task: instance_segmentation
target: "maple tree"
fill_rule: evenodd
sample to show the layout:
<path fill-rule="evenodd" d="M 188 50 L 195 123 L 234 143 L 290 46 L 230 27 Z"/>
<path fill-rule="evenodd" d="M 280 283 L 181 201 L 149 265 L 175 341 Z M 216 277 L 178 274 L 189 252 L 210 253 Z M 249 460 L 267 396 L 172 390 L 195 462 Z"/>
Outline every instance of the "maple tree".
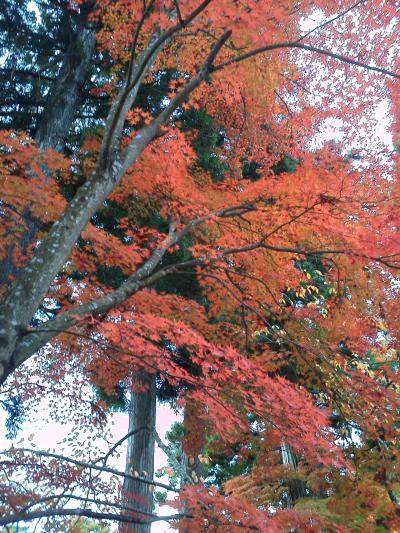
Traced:
<path fill-rule="evenodd" d="M 57 114 L 69 107 L 69 118 L 55 134 L 56 119 L 43 112 L 40 123 L 17 119 L 1 133 L 1 258 L 8 271 L 0 308 L 0 376 L 10 404 L 16 389 L 25 404 L 34 406 L 39 393 L 68 398 L 69 408 L 55 414 L 61 420 L 74 419 L 83 436 L 72 438 L 78 458 L 48 451 L 14 447 L 2 453 L 2 525 L 45 517 L 57 529 L 63 517 L 79 516 L 147 527 L 160 517 L 142 507 L 139 496 L 121 491 L 120 480 L 180 492 L 174 521 L 181 530 L 204 531 L 344 530 L 353 528 L 394 530 L 399 525 L 398 478 L 398 324 L 396 271 L 399 265 L 398 220 L 398 153 L 372 139 L 377 104 L 390 100 L 393 135 L 398 135 L 398 56 L 396 4 L 389 1 L 327 2 L 211 1 L 103 1 L 70 3 L 67 11 L 91 44 L 68 54 L 47 99 L 48 111 Z M 94 434 L 104 431 L 108 408 L 106 403 L 124 382 L 138 394 L 146 394 L 148 376 L 185 408 L 184 452 L 197 466 L 206 447 L 215 464 L 235 450 L 235 462 L 247 464 L 216 483 L 170 458 L 184 485 L 180 491 L 137 472 L 120 472 L 106 465 L 121 443 L 94 459 L 90 444 L 84 442 L 84 427 Z M 89 96 L 110 102 L 104 122 L 76 123 L 80 134 L 68 150 L 62 150 L 78 108 L 78 95 L 93 65 L 107 56 L 107 67 L 101 75 L 92 74 Z M 297 478 L 308 488 L 293 509 L 284 509 L 282 479 L 292 490 Z M 333 123 L 342 132 L 339 142 L 320 142 L 325 127 Z M 322 21 L 301 33 L 301 24 L 317 15 Z M 13 120 L 20 104 L 15 100 L 6 111 Z M 42 142 L 40 136 L 47 123 L 50 141 Z M 49 0 L 44 7 L 64 5 Z M 11 91 L 14 78 L 5 85 Z"/>

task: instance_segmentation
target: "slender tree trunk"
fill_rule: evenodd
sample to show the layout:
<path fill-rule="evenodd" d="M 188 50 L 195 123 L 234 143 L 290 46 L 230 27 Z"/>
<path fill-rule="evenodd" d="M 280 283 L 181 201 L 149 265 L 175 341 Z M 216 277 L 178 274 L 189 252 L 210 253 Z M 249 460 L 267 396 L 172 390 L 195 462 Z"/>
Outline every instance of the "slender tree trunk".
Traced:
<path fill-rule="evenodd" d="M 153 479 L 154 475 L 154 454 L 155 442 L 154 433 L 156 422 L 156 375 L 144 373 L 139 377 L 148 387 L 144 392 L 132 392 L 131 405 L 129 415 L 129 432 L 139 429 L 129 438 L 126 462 L 126 472 L 132 473 L 136 472 L 142 476 Z M 150 514 L 153 510 L 153 495 L 152 486 L 129 479 L 124 482 L 123 495 L 126 505 Z M 121 529 L 124 533 L 150 533 L 151 525 L 123 525 Z"/>
<path fill-rule="evenodd" d="M 287 485 L 288 483 L 287 508 L 293 508 L 295 503 L 297 499 L 308 496 L 309 494 L 306 485 L 304 481 L 299 479 L 289 479 Z M 290 445 L 288 445 L 282 442 L 281 447 L 281 455 L 283 464 L 289 465 L 292 470 L 297 470 L 298 465 L 298 461 L 297 457 L 294 453 Z"/>

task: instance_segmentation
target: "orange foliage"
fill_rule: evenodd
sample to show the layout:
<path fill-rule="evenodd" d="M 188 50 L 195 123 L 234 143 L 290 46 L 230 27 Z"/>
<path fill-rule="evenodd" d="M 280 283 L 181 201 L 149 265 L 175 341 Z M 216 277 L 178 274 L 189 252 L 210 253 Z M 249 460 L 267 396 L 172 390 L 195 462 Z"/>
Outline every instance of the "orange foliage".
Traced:
<path fill-rule="evenodd" d="M 380 518 L 382 504 L 394 528 L 397 505 L 387 497 L 387 478 L 359 465 L 348 441 L 341 447 L 331 426 L 334 415 L 359 429 L 360 448 L 379 442 L 394 448 L 398 440 L 399 386 L 398 366 L 400 314 L 398 310 L 399 224 L 399 157 L 369 138 L 379 100 L 391 96 L 394 115 L 399 105 L 398 79 L 387 88 L 381 74 L 302 49 L 294 60 L 294 47 L 284 46 L 219 69 L 221 64 L 264 44 L 301 43 L 299 29 L 305 18 L 321 12 L 327 18 L 351 7 L 348 1 L 293 2 L 220 0 L 209 5 L 176 39 L 170 38 L 144 79 L 152 84 L 154 72 L 177 68 L 183 77 L 173 80 L 164 98 L 168 103 L 198 69 L 225 27 L 233 32 L 209 73 L 207 80 L 192 92 L 188 105 L 207 111 L 222 128 L 226 141 L 216 148 L 216 156 L 226 164 L 225 178 L 218 182 L 197 161 L 193 132 L 183 130 L 178 112 L 133 163 L 107 199 L 124 207 L 124 216 L 115 224 L 125 239 L 89 221 L 46 296 L 66 311 L 73 308 L 78 318 L 70 331 L 53 340 L 53 355 L 59 351 L 62 359 L 50 370 L 44 366 L 37 372 L 56 383 L 69 379 L 62 366 L 75 359 L 87 380 L 110 394 L 121 379 L 139 388 L 135 378 L 143 369 L 177 388 L 178 402 L 199 405 L 199 427 L 217 436 L 227 446 L 247 440 L 249 412 L 259 419 L 259 454 L 252 471 L 229 482 L 225 488 L 233 494 L 223 496 L 212 487 L 192 486 L 183 488 L 180 500 L 191 512 L 179 525 L 192 531 L 321 531 L 329 523 L 324 517 L 293 510 L 270 512 L 270 503 L 256 492 L 287 475 L 273 457 L 282 439 L 293 447 L 311 484 L 328 483 L 337 512 L 349 516 L 358 498 L 360 511 Z M 16 267 L 22 268 L 68 202 L 60 192 L 60 185 L 74 183 L 78 166 L 87 182 L 95 172 L 102 139 L 89 133 L 72 161 L 53 151 L 40 151 L 24 133 L 1 132 L 1 260 L 11 254 Z M 111 75 L 102 90 L 113 98 L 120 89 L 120 71 L 125 71 L 130 58 L 132 37 L 139 26 L 135 52 L 144 51 L 151 36 L 171 27 L 199 5 L 199 0 L 185 1 L 178 18 L 173 1 L 157 1 L 141 23 L 143 2 L 136 0 L 100 0 L 92 17 L 101 23 L 97 36 L 99 49 L 109 51 L 114 61 Z M 113 310 L 79 316 L 79 305 L 116 292 L 96 275 L 99 265 L 119 268 L 125 280 L 165 245 L 166 231 L 143 223 L 146 214 L 155 212 L 190 239 L 185 259 L 177 261 L 164 276 L 193 276 L 199 285 L 201 300 L 152 290 L 143 282 Z M 390 25 L 395 3 L 375 0 L 358 6 L 357 19 L 351 14 L 308 35 L 306 44 L 337 53 L 395 71 L 399 60 L 385 57 L 385 50 L 395 46 L 395 31 Z M 137 127 L 152 123 L 153 116 L 134 105 L 126 114 L 121 154 L 137 136 Z M 325 295 L 315 284 L 311 273 L 298 268 L 298 262 L 319 256 L 324 266 Z M 333 122 L 343 131 L 340 140 L 324 142 L 323 129 Z M 249 160 L 257 165 L 257 179 L 245 179 L 242 165 Z M 275 170 L 285 154 L 297 163 L 291 172 Z M 32 220 L 38 228 L 30 242 L 23 241 Z M 347 502 L 350 481 L 343 481 L 343 468 L 357 489 Z M 378 473 L 387 458 L 374 451 Z M 92 406 L 100 421 L 103 404 Z M 372 43 L 372 32 L 387 28 Z M 162 259 L 154 272 L 164 275 Z M 292 290 L 298 302 L 284 299 Z M 398 115 L 391 125 L 398 136 Z M 78 282 L 71 275 L 78 270 L 82 275 Z M 181 350 L 186 350 L 188 361 L 182 362 Z M 178 241 L 170 251 L 176 251 L 183 243 Z M 354 149 L 360 150 L 361 160 L 354 156 Z M 340 350 L 344 342 L 350 353 Z"/>

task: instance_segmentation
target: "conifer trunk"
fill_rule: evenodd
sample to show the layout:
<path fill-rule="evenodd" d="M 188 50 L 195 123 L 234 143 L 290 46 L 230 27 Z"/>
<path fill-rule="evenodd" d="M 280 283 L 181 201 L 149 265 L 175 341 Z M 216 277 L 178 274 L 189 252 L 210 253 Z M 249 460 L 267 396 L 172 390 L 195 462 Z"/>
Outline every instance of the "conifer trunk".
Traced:
<path fill-rule="evenodd" d="M 309 494 L 306 485 L 304 481 L 300 479 L 288 479 L 287 482 L 288 487 L 287 504 L 287 508 L 293 508 L 295 503 L 297 499 L 308 496 Z M 292 470 L 297 470 L 298 464 L 298 458 L 294 453 L 292 447 L 282 442 L 281 447 L 281 451 L 282 463 L 289 465 Z"/>
<path fill-rule="evenodd" d="M 90 8 L 89 3 L 82 17 L 82 25 L 75 33 L 71 32 L 70 42 L 63 59 L 58 77 L 48 94 L 44 108 L 40 116 L 39 122 L 35 136 L 35 141 L 40 148 L 51 148 L 60 152 L 64 150 L 67 137 L 70 130 L 81 99 L 81 91 L 88 75 L 95 44 L 95 31 L 84 27 Z M 12 259 L 14 247 L 19 246 L 25 251 L 30 243 L 34 241 L 40 228 L 35 220 L 30 218 L 30 212 L 23 213 L 29 229 L 23 234 L 19 243 L 15 243 L 7 248 L 5 259 L 0 263 L 0 286 L 8 283 L 11 278 L 16 277 L 19 270 Z"/>
<path fill-rule="evenodd" d="M 70 130 L 79 104 L 81 100 L 81 92 L 88 75 L 95 44 L 95 31 L 82 26 L 77 32 L 71 35 L 71 39 L 65 54 L 58 77 L 46 100 L 46 104 L 41 115 L 35 139 L 40 148 L 52 148 L 61 152 L 64 148 L 67 136 Z"/>
<path fill-rule="evenodd" d="M 142 392 L 132 392 L 129 416 L 129 432 L 139 430 L 129 438 L 126 460 L 126 473 L 136 473 L 151 480 L 154 476 L 154 456 L 155 442 L 154 433 L 156 422 L 156 375 L 144 373 L 140 377 L 141 381 L 147 385 L 147 389 Z M 123 488 L 123 498 L 126 505 L 149 514 L 153 511 L 153 493 L 152 486 L 126 478 Z M 121 529 L 125 533 L 150 533 L 151 525 L 143 524 L 124 525 Z"/>

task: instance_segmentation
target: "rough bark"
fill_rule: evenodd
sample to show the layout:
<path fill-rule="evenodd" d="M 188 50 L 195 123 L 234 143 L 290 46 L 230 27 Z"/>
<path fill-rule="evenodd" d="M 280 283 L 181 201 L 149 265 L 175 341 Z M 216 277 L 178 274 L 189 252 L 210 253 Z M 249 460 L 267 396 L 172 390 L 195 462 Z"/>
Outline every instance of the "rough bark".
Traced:
<path fill-rule="evenodd" d="M 38 146 L 42 148 L 52 148 L 58 151 L 63 150 L 81 99 L 81 91 L 88 75 L 95 46 L 95 31 L 81 26 L 77 32 L 72 34 L 70 43 L 65 53 L 59 75 L 50 92 L 40 118 L 39 125 L 35 137 Z"/>
<path fill-rule="evenodd" d="M 129 415 L 129 432 L 139 429 L 128 439 L 128 446 L 126 464 L 126 473 L 131 474 L 136 472 L 140 475 L 152 480 L 154 476 L 154 456 L 155 440 L 154 436 L 156 420 L 156 377 L 152 374 L 143 373 L 140 377 L 140 381 L 147 385 L 147 389 L 142 392 L 133 392 Z M 153 512 L 153 487 L 129 478 L 124 481 L 123 496 L 126 505 L 148 513 Z M 151 524 L 130 524 L 123 526 L 122 531 L 126 533 L 151 533 Z"/>
<path fill-rule="evenodd" d="M 306 485 L 304 481 L 300 479 L 288 479 L 287 482 L 288 487 L 287 504 L 287 508 L 293 508 L 296 501 L 300 498 L 305 497 L 309 495 Z M 281 447 L 282 464 L 289 465 L 292 470 L 297 470 L 298 464 L 298 458 L 294 453 L 292 447 L 282 442 Z"/>

